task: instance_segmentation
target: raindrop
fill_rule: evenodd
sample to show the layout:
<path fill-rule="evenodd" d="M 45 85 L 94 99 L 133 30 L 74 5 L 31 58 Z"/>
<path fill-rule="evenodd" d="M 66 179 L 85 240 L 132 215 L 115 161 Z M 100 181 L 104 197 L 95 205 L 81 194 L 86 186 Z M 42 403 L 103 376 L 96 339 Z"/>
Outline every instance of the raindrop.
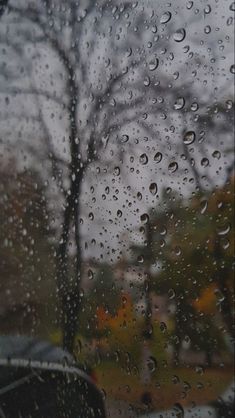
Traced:
<path fill-rule="evenodd" d="M 190 10 L 193 6 L 193 1 L 188 1 L 186 5 L 187 9 Z"/>
<path fill-rule="evenodd" d="M 144 86 L 146 86 L 146 87 L 150 85 L 150 79 L 147 75 L 144 80 Z"/>
<path fill-rule="evenodd" d="M 220 151 L 216 150 L 212 153 L 213 158 L 215 158 L 219 160 L 221 158 L 221 154 Z"/>
<path fill-rule="evenodd" d="M 92 270 L 90 268 L 88 271 L 88 277 L 91 281 L 94 277 L 94 274 Z"/>
<path fill-rule="evenodd" d="M 235 2 L 232 2 L 229 8 L 231 11 L 235 11 Z"/>
<path fill-rule="evenodd" d="M 176 42 L 181 42 L 185 39 L 186 35 L 185 29 L 181 28 L 182 29 L 178 29 L 175 33 L 173 37 Z"/>
<path fill-rule="evenodd" d="M 233 64 L 232 66 L 231 64 L 230 71 L 233 75 L 234 73 L 235 75 L 235 64 Z"/>
<path fill-rule="evenodd" d="M 231 110 L 233 106 L 233 104 L 232 100 L 227 100 L 226 103 L 226 108 L 229 110 Z"/>
<path fill-rule="evenodd" d="M 94 220 L 94 215 L 91 211 L 88 216 L 90 220 Z"/>
<path fill-rule="evenodd" d="M 149 69 L 150 71 L 154 71 L 156 68 L 157 70 L 157 68 L 159 64 L 159 60 L 156 58 L 152 59 L 149 63 Z"/>
<path fill-rule="evenodd" d="M 208 24 L 204 29 L 204 33 L 207 34 L 209 34 L 211 32 L 211 28 Z"/>
<path fill-rule="evenodd" d="M 152 373 L 156 370 L 157 366 L 157 360 L 152 356 L 150 356 L 147 360 L 147 366 L 150 372 L 151 373 Z"/>
<path fill-rule="evenodd" d="M 122 216 L 122 211 L 121 210 L 117 210 L 117 215 L 120 219 Z"/>
<path fill-rule="evenodd" d="M 209 160 L 208 159 L 204 157 L 203 159 L 202 157 L 201 164 L 203 167 L 207 167 L 209 164 Z"/>
<path fill-rule="evenodd" d="M 211 11 L 211 6 L 208 4 L 204 9 L 204 13 L 207 14 L 209 14 Z"/>
<path fill-rule="evenodd" d="M 157 152 L 154 157 L 154 161 L 158 163 L 160 163 L 162 159 L 162 153 L 161 152 Z"/>
<path fill-rule="evenodd" d="M 139 160 L 140 164 L 145 165 L 148 163 L 148 157 L 145 153 L 143 154 L 139 157 Z"/>
<path fill-rule="evenodd" d="M 179 377 L 177 375 L 173 375 L 172 378 L 173 385 L 174 384 L 178 384 L 180 381 Z"/>
<path fill-rule="evenodd" d="M 159 324 L 160 329 L 162 332 L 166 332 L 167 330 L 167 326 L 165 322 L 160 322 L 160 326 Z"/>
<path fill-rule="evenodd" d="M 138 192 L 137 194 L 137 198 L 140 202 L 142 200 L 142 196 L 141 192 Z"/>
<path fill-rule="evenodd" d="M 158 191 L 158 187 L 156 183 L 154 183 L 154 182 L 150 184 L 149 189 L 149 190 L 152 195 L 156 195 L 157 191 Z"/>
<path fill-rule="evenodd" d="M 129 135 L 125 134 L 123 136 L 122 134 L 121 141 L 123 143 L 129 142 L 128 141 L 129 139 Z"/>
<path fill-rule="evenodd" d="M 168 292 L 168 296 L 170 300 L 175 298 L 175 293 L 174 289 L 169 289 Z"/>
<path fill-rule="evenodd" d="M 140 254 L 137 258 L 137 262 L 141 264 L 144 262 L 144 257 L 141 255 Z"/>
<path fill-rule="evenodd" d="M 223 225 L 218 228 L 217 227 L 217 231 L 218 235 L 223 236 L 229 233 L 231 228 L 231 225 L 229 224 L 225 224 L 227 225 Z"/>
<path fill-rule="evenodd" d="M 191 104 L 191 110 L 194 112 L 198 110 L 198 107 L 199 109 L 198 103 L 194 102 Z"/>
<path fill-rule="evenodd" d="M 119 167 L 115 167 L 114 170 L 114 175 L 116 176 L 120 175 L 120 168 Z"/>
<path fill-rule="evenodd" d="M 168 167 L 169 172 L 172 173 L 176 172 L 178 168 L 178 163 L 176 162 L 171 162 Z"/>
<path fill-rule="evenodd" d="M 171 12 L 168 11 L 166 12 L 161 16 L 160 21 L 161 24 L 165 24 L 170 21 L 170 20 L 172 16 Z"/>
<path fill-rule="evenodd" d="M 149 215 L 146 213 L 145 213 L 141 215 L 140 218 L 141 222 L 144 224 L 145 224 L 149 222 Z"/>
<path fill-rule="evenodd" d="M 196 136 L 194 131 L 188 131 L 184 134 L 183 141 L 185 145 L 189 145 L 192 144 L 195 140 Z"/>
<path fill-rule="evenodd" d="M 185 99 L 183 97 L 179 97 L 179 99 L 178 97 L 174 104 L 174 108 L 175 110 L 179 110 L 183 108 L 185 104 Z"/>
<path fill-rule="evenodd" d="M 206 212 L 208 205 L 208 201 L 206 200 L 202 200 L 200 204 L 200 213 L 203 214 Z"/>
<path fill-rule="evenodd" d="M 126 51 L 126 56 L 129 57 L 132 55 L 132 48 L 131 47 L 127 49 L 129 50 Z"/>

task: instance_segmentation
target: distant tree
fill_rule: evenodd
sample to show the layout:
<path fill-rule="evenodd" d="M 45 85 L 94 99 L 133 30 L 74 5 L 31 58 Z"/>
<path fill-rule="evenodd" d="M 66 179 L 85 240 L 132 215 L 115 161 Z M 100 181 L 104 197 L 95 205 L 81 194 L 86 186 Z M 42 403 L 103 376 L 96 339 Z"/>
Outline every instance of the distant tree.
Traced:
<path fill-rule="evenodd" d="M 175 360 L 178 361 L 178 354 L 180 345 L 185 336 L 190 338 L 192 346 L 207 350 L 209 359 L 211 350 L 216 349 L 215 339 L 205 336 L 210 333 L 217 335 L 218 347 L 222 344 L 213 318 L 215 314 L 220 314 L 229 335 L 234 335 L 233 320 L 233 310 L 234 296 L 232 288 L 234 240 L 233 199 L 234 177 L 230 177 L 223 187 L 219 187 L 211 192 L 197 193 L 189 200 L 181 198 L 171 190 L 163 196 L 162 209 L 149 213 L 147 225 L 149 237 L 144 246 L 134 246 L 134 253 L 143 258 L 143 262 L 157 267 L 157 273 L 152 273 L 149 283 L 150 289 L 158 294 L 167 294 L 175 303 L 175 326 L 173 342 L 175 347 Z M 217 305 L 210 312 L 200 313 L 199 306 L 196 302 L 206 290 L 212 286 Z"/>
<path fill-rule="evenodd" d="M 50 306 L 54 312 L 55 317 L 56 306 L 52 307 L 49 302 L 50 298 L 55 301 L 55 285 L 53 279 L 55 270 L 54 253 L 54 249 L 52 243 L 52 231 L 49 220 L 49 210 L 47 206 L 46 190 L 39 175 L 34 169 L 22 170 L 17 167 L 17 163 L 13 160 L 8 164 L 1 166 L 0 171 L 1 178 L 0 195 L 0 211 L 1 215 L 0 232 L 1 237 L 0 252 L 1 263 L 0 272 L 0 309 L 2 316 L 8 311 L 16 309 L 21 306 L 25 306 L 25 312 L 30 309 L 30 305 L 42 306 L 45 311 Z M 7 331 L 7 323 L 3 328 Z M 9 324 L 9 329 L 12 325 L 14 329 L 14 324 Z M 41 324 L 42 327 L 46 325 Z"/>

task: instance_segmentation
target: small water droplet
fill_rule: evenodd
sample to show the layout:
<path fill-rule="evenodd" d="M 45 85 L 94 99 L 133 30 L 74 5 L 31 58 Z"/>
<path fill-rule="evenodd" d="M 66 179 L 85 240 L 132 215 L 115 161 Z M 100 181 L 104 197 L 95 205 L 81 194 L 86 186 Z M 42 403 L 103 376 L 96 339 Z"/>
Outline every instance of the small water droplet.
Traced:
<path fill-rule="evenodd" d="M 142 196 L 141 192 L 138 192 L 137 194 L 137 198 L 140 202 L 142 200 Z"/>
<path fill-rule="evenodd" d="M 209 161 L 205 156 L 203 159 L 202 157 L 201 164 L 203 167 L 207 167 L 209 165 Z"/>
<path fill-rule="evenodd" d="M 150 85 L 150 79 L 147 75 L 144 80 L 144 86 L 146 86 L 146 87 Z"/>
<path fill-rule="evenodd" d="M 160 326 L 159 324 L 160 329 L 163 333 L 167 331 L 167 326 L 165 322 L 160 322 Z"/>
<path fill-rule="evenodd" d="M 209 4 L 205 6 L 207 7 L 204 8 L 204 12 L 205 14 L 209 14 L 211 11 L 211 7 Z"/>
<path fill-rule="evenodd" d="M 193 6 L 193 1 L 188 1 L 186 5 L 187 9 L 190 10 Z"/>
<path fill-rule="evenodd" d="M 199 103 L 194 102 L 190 105 L 192 106 L 190 107 L 193 112 L 197 111 L 199 107 L 198 104 Z"/>
<path fill-rule="evenodd" d="M 230 71 L 233 75 L 234 73 L 235 75 L 235 64 L 233 64 L 232 66 L 231 64 Z"/>
<path fill-rule="evenodd" d="M 200 213 L 203 214 L 206 212 L 208 205 L 208 201 L 206 200 L 202 200 L 200 204 Z"/>
<path fill-rule="evenodd" d="M 180 381 L 179 377 L 177 375 L 173 375 L 172 378 L 173 385 L 174 384 L 178 384 Z"/>
<path fill-rule="evenodd" d="M 140 254 L 137 258 L 137 262 L 141 264 L 145 263 L 144 262 L 144 257 L 141 255 Z"/>
<path fill-rule="evenodd" d="M 213 158 L 215 158 L 219 160 L 221 158 L 221 154 L 220 151 L 216 150 L 212 153 Z"/>
<path fill-rule="evenodd" d="M 227 100 L 226 103 L 226 108 L 229 110 L 231 110 L 233 106 L 233 104 L 232 100 Z"/>
<path fill-rule="evenodd" d="M 235 11 L 235 2 L 232 2 L 230 5 L 229 9 L 232 11 Z"/>
<path fill-rule="evenodd" d="M 94 274 L 92 270 L 90 268 L 88 271 L 88 277 L 91 281 L 94 277 Z"/>
<path fill-rule="evenodd" d="M 114 175 L 116 176 L 120 175 L 120 168 L 119 167 L 115 167 L 114 170 Z"/>
<path fill-rule="evenodd" d="M 154 161 L 158 163 L 160 163 L 162 159 L 162 157 L 163 157 L 161 152 L 157 152 L 154 156 Z"/>
<path fill-rule="evenodd" d="M 171 162 L 168 167 L 169 172 L 172 173 L 176 172 L 178 168 L 178 163 L 176 162 Z"/>
<path fill-rule="evenodd" d="M 88 216 L 90 220 L 94 220 L 94 215 L 91 211 Z"/>
<path fill-rule="evenodd" d="M 157 360 L 152 356 L 150 356 L 147 360 L 147 366 L 150 372 L 151 373 L 152 373 L 156 370 L 157 366 Z"/>
<path fill-rule="evenodd" d="M 117 210 L 117 217 L 121 218 L 122 216 L 122 211 L 121 210 Z"/>
<path fill-rule="evenodd" d="M 174 289 L 169 289 L 168 292 L 168 296 L 170 300 L 175 298 L 175 293 Z"/>
<path fill-rule="evenodd" d="M 211 28 L 208 24 L 204 29 L 204 33 L 207 34 L 209 34 L 211 32 Z"/>
<path fill-rule="evenodd" d="M 149 190 L 152 195 L 156 195 L 158 190 L 158 188 L 157 184 L 153 182 L 153 183 L 150 184 L 149 189 Z"/>
<path fill-rule="evenodd" d="M 144 153 L 139 157 L 139 161 L 141 165 L 146 165 L 148 162 L 148 156 Z"/>

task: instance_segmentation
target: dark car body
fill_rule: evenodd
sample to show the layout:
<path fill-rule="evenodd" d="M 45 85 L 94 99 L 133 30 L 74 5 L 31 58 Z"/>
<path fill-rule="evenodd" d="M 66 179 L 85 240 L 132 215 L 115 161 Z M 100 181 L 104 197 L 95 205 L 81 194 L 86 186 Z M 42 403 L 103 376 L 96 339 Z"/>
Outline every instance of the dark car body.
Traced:
<path fill-rule="evenodd" d="M 89 418 L 96 417 L 105 418 L 105 411 L 104 404 L 101 392 L 97 388 L 90 377 L 86 373 L 75 366 L 72 356 L 68 354 L 61 349 L 50 344 L 33 338 L 21 337 L 0 337 L 0 416 L 7 418 L 31 417 L 36 418 Z"/>

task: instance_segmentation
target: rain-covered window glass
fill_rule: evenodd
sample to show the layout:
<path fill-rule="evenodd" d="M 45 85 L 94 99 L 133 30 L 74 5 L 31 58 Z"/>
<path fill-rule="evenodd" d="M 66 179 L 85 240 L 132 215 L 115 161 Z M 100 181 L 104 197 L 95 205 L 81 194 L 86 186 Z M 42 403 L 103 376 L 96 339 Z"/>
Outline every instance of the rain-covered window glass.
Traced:
<path fill-rule="evenodd" d="M 234 112 L 234 21 L 235 3 L 231 0 L 180 0 L 168 2 L 161 0 L 0 0 L 0 7 L 0 278 L 0 416 L 9 418 L 142 417 L 230 417 L 234 414 L 233 369 L 234 306 L 233 279 L 234 231 L 233 208 L 234 186 L 233 118 Z"/>

